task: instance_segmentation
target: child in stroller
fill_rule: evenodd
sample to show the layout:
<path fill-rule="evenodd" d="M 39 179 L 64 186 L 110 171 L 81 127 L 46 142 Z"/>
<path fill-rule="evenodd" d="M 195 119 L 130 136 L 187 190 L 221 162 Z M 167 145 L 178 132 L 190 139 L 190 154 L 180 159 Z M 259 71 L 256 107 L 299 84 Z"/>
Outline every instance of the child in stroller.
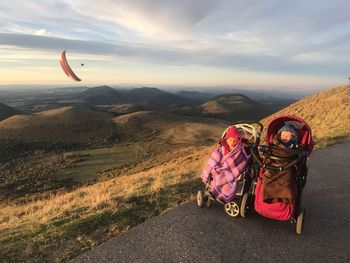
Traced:
<path fill-rule="evenodd" d="M 269 146 L 274 146 L 277 148 L 268 148 L 263 146 L 259 146 L 258 149 L 267 156 L 266 161 L 266 165 L 274 165 L 278 167 L 282 167 L 288 164 L 288 159 L 292 161 L 295 156 L 303 151 L 304 145 L 298 143 L 298 132 L 292 124 L 287 124 L 278 130 L 278 132 L 272 139 Z M 281 202 L 288 203 L 292 203 L 294 199 L 294 191 L 293 187 L 295 183 L 294 167 L 289 168 L 291 169 L 285 169 L 278 171 L 271 169 L 265 169 L 263 175 L 262 183 L 264 188 L 263 195 L 263 201 L 267 203 Z M 298 149 L 301 151 L 291 151 L 287 149 Z M 271 158 L 272 154 L 276 158 Z"/>
<path fill-rule="evenodd" d="M 254 189 L 251 194 L 255 196 L 254 205 L 255 211 L 266 217 L 282 221 L 291 221 L 296 223 L 296 232 L 301 235 L 305 212 L 301 207 L 301 199 L 303 187 L 305 186 L 307 174 L 307 168 L 306 161 L 313 148 L 312 136 L 310 127 L 305 121 L 298 117 L 290 115 L 282 115 L 273 119 L 268 126 L 266 139 L 267 145 L 258 147 L 263 157 L 262 160 L 258 152 L 254 151 L 252 152 L 255 159 L 261 167 Z"/>
<path fill-rule="evenodd" d="M 204 191 L 198 191 L 197 196 L 197 203 L 200 208 L 205 204 L 209 208 L 213 199 L 225 205 L 225 210 L 228 215 L 235 217 L 239 215 L 242 195 L 249 190 L 251 180 L 250 175 L 252 174 L 250 165 L 253 161 L 250 154 L 250 148 L 258 144 L 260 137 L 260 133 L 262 129 L 262 125 L 258 123 L 260 130 L 258 133 L 253 123 L 249 124 L 245 122 L 236 124 L 227 128 L 224 132 L 219 143 L 220 147 L 216 148 L 212 153 L 202 172 L 201 177 L 205 185 Z"/>

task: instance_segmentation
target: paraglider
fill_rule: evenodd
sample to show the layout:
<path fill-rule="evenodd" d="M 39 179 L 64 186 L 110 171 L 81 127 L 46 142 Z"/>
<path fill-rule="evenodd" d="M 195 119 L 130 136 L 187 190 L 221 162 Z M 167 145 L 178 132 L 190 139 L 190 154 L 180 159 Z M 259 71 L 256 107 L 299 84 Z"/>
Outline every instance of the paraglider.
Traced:
<path fill-rule="evenodd" d="M 65 74 L 69 77 L 76 81 L 81 81 L 81 79 L 77 77 L 70 67 L 67 61 L 65 51 L 66 53 L 65 49 L 61 54 L 60 64 Z M 81 64 L 82 67 L 85 64 Z"/>

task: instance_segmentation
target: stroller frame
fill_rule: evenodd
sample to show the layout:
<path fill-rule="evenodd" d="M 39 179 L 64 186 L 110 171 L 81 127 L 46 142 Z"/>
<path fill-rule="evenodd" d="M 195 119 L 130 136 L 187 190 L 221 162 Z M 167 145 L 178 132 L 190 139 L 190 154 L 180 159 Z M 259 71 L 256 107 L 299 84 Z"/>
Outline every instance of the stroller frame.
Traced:
<path fill-rule="evenodd" d="M 303 137 L 301 143 L 306 145 L 305 151 L 295 151 L 295 157 L 287 164 L 283 167 L 279 167 L 271 165 L 265 163 L 267 157 L 261 158 L 256 146 L 250 150 L 256 164 L 260 167 L 260 171 L 255 175 L 251 190 L 246 194 L 250 195 L 250 200 L 254 202 L 254 209 L 264 216 L 283 221 L 287 221 L 290 220 L 291 223 L 296 223 L 296 234 L 302 234 L 303 225 L 306 213 L 304 208 L 302 208 L 301 203 L 303 189 L 306 183 L 308 170 L 307 163 L 308 156 L 312 152 L 313 146 L 310 128 L 304 120 L 295 116 L 289 115 L 283 115 L 275 118 L 271 121 L 267 130 L 267 143 L 269 143 L 272 137 L 270 136 L 272 128 L 277 128 L 276 123 L 280 119 L 284 120 L 284 123 L 293 122 L 299 122 L 304 126 Z M 268 215 L 267 210 L 268 205 L 257 207 L 255 207 L 257 201 L 261 203 L 260 199 L 256 200 L 257 194 L 261 194 L 262 188 L 262 169 L 283 171 L 291 168 L 298 165 L 298 169 L 296 172 L 296 192 L 295 201 L 291 204 L 290 209 L 294 209 L 289 219 L 279 219 Z M 276 160 L 284 161 L 287 159 L 271 155 L 268 158 Z M 263 147 L 271 150 L 276 149 L 276 146 L 268 145 L 260 145 Z M 244 214 L 252 208 L 245 205 L 241 210 Z M 294 151 L 286 148 L 285 150 L 278 148 L 279 151 Z M 271 128 L 274 124 L 276 126 Z M 260 212 L 257 210 L 262 209 Z M 265 213 L 261 213 L 262 210 Z"/>
<path fill-rule="evenodd" d="M 256 173 L 256 167 L 251 156 L 249 156 L 250 158 L 249 164 L 239 176 L 236 182 L 236 193 L 234 198 L 228 202 L 225 203 L 219 199 L 214 197 L 210 191 L 211 176 L 204 189 L 197 192 L 197 205 L 201 207 L 205 206 L 209 208 L 214 200 L 224 205 L 225 212 L 232 217 L 236 217 L 241 214 L 244 217 L 241 212 L 241 207 L 246 207 L 248 199 L 246 194 L 250 191 L 252 182 L 254 177 Z M 257 147 L 260 142 L 260 135 L 263 128 L 262 124 L 258 122 L 240 121 L 228 127 L 222 134 L 221 138 L 223 138 L 228 130 L 233 126 L 237 128 L 240 132 L 242 136 L 242 140 L 243 144 L 249 148 Z M 252 125 L 258 125 L 259 129 L 258 130 Z"/>

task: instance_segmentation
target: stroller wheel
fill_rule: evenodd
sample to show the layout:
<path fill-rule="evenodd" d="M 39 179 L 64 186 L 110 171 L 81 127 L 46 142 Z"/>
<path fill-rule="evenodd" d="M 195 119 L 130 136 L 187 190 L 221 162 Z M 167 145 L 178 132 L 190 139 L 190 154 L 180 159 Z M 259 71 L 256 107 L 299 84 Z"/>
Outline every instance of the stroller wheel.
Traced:
<path fill-rule="evenodd" d="M 249 194 L 247 193 L 246 192 L 243 196 L 241 203 L 240 210 L 240 214 L 242 217 L 246 217 L 247 213 L 249 209 Z"/>
<path fill-rule="evenodd" d="M 204 202 L 204 198 L 203 193 L 202 191 L 198 191 L 197 196 L 197 203 L 198 207 L 203 207 Z"/>
<path fill-rule="evenodd" d="M 233 201 L 230 202 L 225 204 L 224 209 L 225 207 L 225 211 L 229 216 L 233 217 L 237 217 L 238 216 L 240 211 L 239 207 L 237 203 Z"/>
<path fill-rule="evenodd" d="M 303 227 L 303 223 L 305 218 L 306 211 L 304 210 L 302 210 L 300 214 L 298 216 L 296 224 L 296 233 L 300 235 L 302 234 Z"/>

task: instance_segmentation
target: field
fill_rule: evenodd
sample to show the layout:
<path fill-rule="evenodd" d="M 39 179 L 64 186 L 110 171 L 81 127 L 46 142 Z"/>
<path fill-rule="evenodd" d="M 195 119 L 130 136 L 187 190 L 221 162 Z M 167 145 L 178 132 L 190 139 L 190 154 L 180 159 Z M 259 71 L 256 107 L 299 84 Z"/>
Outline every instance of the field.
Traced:
<path fill-rule="evenodd" d="M 5 262 L 21 261 L 32 262 L 59 262 L 66 261 L 101 243 L 114 236 L 125 232 L 148 219 L 158 215 L 167 210 L 194 199 L 196 192 L 202 185 L 199 176 L 203 165 L 221 134 L 225 123 L 212 120 L 196 122 L 193 118 L 186 118 L 149 112 L 141 112 L 113 118 L 121 139 L 102 147 L 90 147 L 78 150 L 60 148 L 24 151 L 20 157 L 3 159 L 0 165 L 0 212 L 0 259 Z M 315 147 L 319 148 L 349 137 L 350 113 L 349 108 L 350 86 L 345 86 L 305 98 L 276 114 L 295 114 L 306 120 L 311 126 L 314 135 Z M 273 116 L 261 121 L 266 125 Z M 107 136 L 109 131 L 102 130 Z M 86 122 L 86 128 L 91 124 Z M 33 137 L 37 131 L 33 130 Z"/>
<path fill-rule="evenodd" d="M 198 177 L 203 158 L 208 152 L 208 148 L 204 146 L 198 147 L 185 147 L 175 153 L 169 153 L 168 158 L 173 154 L 183 157 L 167 162 L 161 166 L 145 169 L 145 165 L 150 168 L 157 158 L 148 160 L 142 167 L 134 167 L 142 171 L 127 175 L 121 175 L 109 180 L 103 180 L 95 184 L 81 187 L 71 191 L 66 191 L 26 203 L 9 203 L 1 205 L 0 228 L 1 235 L 0 240 L 1 248 L 0 257 L 8 261 L 49 261 L 64 261 L 115 235 L 119 234 L 140 223 L 147 219 L 157 215 L 168 209 L 190 200 L 195 196 L 193 189 L 197 189 L 201 184 Z M 101 173 L 101 177 L 108 177 L 110 172 Z"/>

